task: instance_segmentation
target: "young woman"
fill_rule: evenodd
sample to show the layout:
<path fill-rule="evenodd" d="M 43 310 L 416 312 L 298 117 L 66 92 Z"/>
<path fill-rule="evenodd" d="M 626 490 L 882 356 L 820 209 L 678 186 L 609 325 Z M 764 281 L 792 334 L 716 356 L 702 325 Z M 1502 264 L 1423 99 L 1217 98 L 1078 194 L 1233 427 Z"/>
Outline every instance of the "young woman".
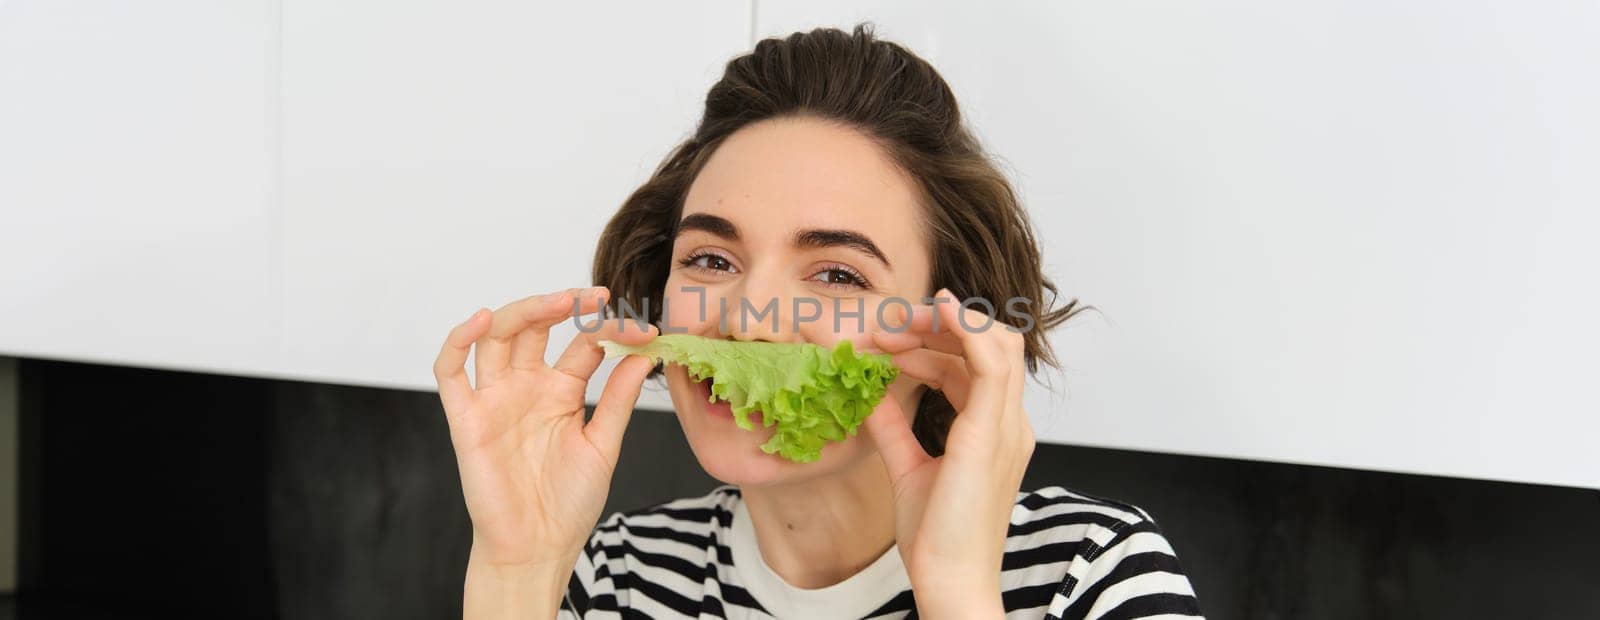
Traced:
<path fill-rule="evenodd" d="M 1196 598 L 1169 545 L 1149 515 L 1135 506 L 1055 487 L 1019 492 L 1035 439 L 1021 404 L 1024 377 L 1054 357 L 1042 332 L 1080 311 L 1075 301 L 1054 308 L 1055 288 L 1042 274 L 1034 233 L 1010 186 L 963 125 L 951 90 L 927 62 L 859 25 L 851 34 L 827 28 L 760 42 L 752 53 L 733 59 L 708 95 L 699 127 L 620 208 L 601 237 L 594 265 L 595 288 L 532 296 L 490 312 L 481 309 L 451 331 L 434 366 L 475 534 L 464 587 L 467 618 L 613 616 L 762 618 L 991 617 L 1113 618 L 1199 616 Z M 603 358 L 597 340 L 646 343 L 664 329 L 715 338 L 833 344 L 848 338 L 857 348 L 890 353 L 901 374 L 856 436 L 824 446 L 818 461 L 798 464 L 760 450 L 767 433 L 738 429 L 725 403 L 708 403 L 708 385 L 691 380 L 682 367 L 629 356 L 616 365 L 590 420 L 585 421 L 585 386 Z M 706 494 L 609 517 L 597 527 L 624 431 L 644 380 L 663 374 L 678 418 L 699 464 L 724 484 Z M 648 299 L 649 326 L 611 319 L 571 341 L 552 365 L 545 359 L 549 327 L 618 300 L 643 309 Z M 1023 298 L 993 318 L 1016 329 L 984 328 L 990 317 L 955 301 L 980 297 L 996 305 Z M 743 305 L 763 309 L 775 301 L 778 313 L 752 321 L 734 317 Z M 475 386 L 463 368 L 475 343 Z"/>

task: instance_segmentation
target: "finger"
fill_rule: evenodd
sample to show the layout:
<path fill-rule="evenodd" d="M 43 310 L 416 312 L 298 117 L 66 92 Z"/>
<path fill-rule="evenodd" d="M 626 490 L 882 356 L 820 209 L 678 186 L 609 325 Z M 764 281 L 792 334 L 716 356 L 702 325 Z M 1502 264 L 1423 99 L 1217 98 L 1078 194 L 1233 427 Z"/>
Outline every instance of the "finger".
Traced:
<path fill-rule="evenodd" d="M 964 351 L 960 339 L 954 334 L 948 322 L 940 318 L 936 306 L 913 306 L 911 317 L 903 324 L 896 327 L 885 327 L 874 332 L 874 340 L 882 346 L 890 347 L 886 351 L 906 350 L 912 348 L 923 347 L 946 353 L 961 355 Z"/>
<path fill-rule="evenodd" d="M 960 413 L 952 423 L 951 434 L 967 427 L 976 428 L 959 432 L 976 432 L 981 435 L 976 438 L 978 445 L 990 445 L 999 438 L 998 433 L 1008 402 L 1008 392 L 1012 383 L 1008 364 L 999 340 L 1009 333 L 1002 328 L 997 332 L 992 331 L 976 332 L 958 326 L 950 332 L 960 341 L 970 380 L 967 406 L 960 409 Z M 935 305 L 943 320 L 955 325 L 966 312 L 965 325 L 981 326 L 985 315 L 971 310 L 964 310 L 953 302 L 954 298 L 947 289 L 940 289 L 939 296 L 953 301 Z"/>
<path fill-rule="evenodd" d="M 885 397 L 863 423 L 882 457 L 892 481 L 898 481 L 902 476 L 933 459 L 923 448 L 913 432 L 907 416 L 894 397 Z"/>
<path fill-rule="evenodd" d="M 478 340 L 475 357 L 478 388 L 493 385 L 497 378 L 510 369 L 512 350 L 519 339 L 523 356 L 519 359 L 524 368 L 536 368 L 541 364 L 549 328 L 571 314 L 573 300 L 581 291 L 576 288 L 555 293 L 531 296 L 506 305 L 495 311 L 492 323 L 487 333 Z M 539 360 L 530 366 L 526 360 L 530 353 Z"/>
<path fill-rule="evenodd" d="M 892 353 L 892 361 L 902 374 L 917 380 L 932 389 L 941 391 L 957 410 L 965 409 L 969 395 L 970 379 L 967 373 L 965 360 L 958 356 L 926 349 L 917 348 L 911 350 Z"/>
<path fill-rule="evenodd" d="M 962 308 L 948 289 L 940 289 L 938 297 L 949 301 L 937 304 L 934 309 L 939 313 L 942 322 L 951 328 L 946 333 L 959 341 L 962 356 L 967 359 L 974 379 L 990 376 L 1007 378 L 1008 364 L 998 341 L 1007 333 L 1005 329 L 993 323 L 991 318 L 975 310 Z"/>
<path fill-rule="evenodd" d="M 589 441 L 613 464 L 617 461 L 624 433 L 637 402 L 643 382 L 654 366 L 650 359 L 640 356 L 627 356 L 613 370 L 596 405 L 595 412 L 589 423 L 585 425 L 584 432 Z"/>
<path fill-rule="evenodd" d="M 474 356 L 477 384 L 480 389 L 491 385 L 496 377 L 508 369 L 510 362 L 510 354 L 514 337 L 526 327 L 555 315 L 568 305 L 575 290 L 568 289 L 559 292 L 531 296 L 505 305 L 494 311 L 489 329 L 478 340 Z"/>
<path fill-rule="evenodd" d="M 990 341 L 996 344 L 1006 368 L 1006 397 L 1000 423 L 1005 430 L 1002 432 L 1016 435 L 1019 429 L 1028 427 L 1029 422 L 1023 409 L 1023 392 L 1025 380 L 1028 375 L 1025 363 L 1025 341 L 1021 333 L 1002 326 L 990 335 Z"/>
<path fill-rule="evenodd" d="M 894 332 L 876 331 L 869 334 L 873 344 L 886 353 L 894 353 L 924 348 L 924 338 L 919 334 L 904 332 Z"/>
<path fill-rule="evenodd" d="M 657 327 L 638 321 L 618 318 L 605 321 L 598 326 L 591 322 L 585 329 L 594 328 L 592 332 L 581 331 L 569 344 L 555 364 L 555 369 L 587 383 L 604 358 L 604 352 L 597 342 L 601 340 L 610 340 L 629 345 L 644 345 L 657 335 Z"/>
<path fill-rule="evenodd" d="M 958 406 L 954 395 L 946 394 L 960 412 L 950 432 L 979 433 L 974 439 L 982 446 L 1003 440 L 1001 425 L 1008 417 L 1007 412 L 1012 405 L 1010 390 L 1014 382 L 1002 341 L 1015 334 L 996 324 L 987 316 L 974 310 L 961 308 L 958 300 L 946 289 L 939 289 L 933 304 L 913 307 L 904 332 L 875 334 L 874 343 L 887 352 L 900 353 L 918 348 L 960 357 L 966 368 L 967 392 Z M 923 369 L 931 375 L 936 369 Z M 975 425 L 979 428 L 961 430 Z"/>
<path fill-rule="evenodd" d="M 484 317 L 489 314 L 487 309 L 480 308 L 465 321 L 451 329 L 434 363 L 433 370 L 437 382 L 442 403 L 447 413 L 463 411 L 473 395 L 474 391 L 464 366 L 472 345 L 489 323 Z"/>
<path fill-rule="evenodd" d="M 1010 383 L 1006 413 L 1008 425 L 1027 427 L 1030 423 L 1023 408 L 1023 391 L 1027 374 L 1024 357 L 1025 347 L 1020 333 L 1008 332 L 1000 336 L 1004 353 L 1008 361 Z"/>
<path fill-rule="evenodd" d="M 562 321 L 574 316 L 574 308 L 579 316 L 587 315 L 599 311 L 609 293 L 604 287 L 593 287 L 586 289 L 574 289 L 563 303 L 561 308 L 551 310 L 555 315 L 545 315 L 542 320 L 532 322 L 514 336 L 511 352 L 510 368 L 520 370 L 532 370 L 544 367 L 548 344 L 549 329 Z"/>

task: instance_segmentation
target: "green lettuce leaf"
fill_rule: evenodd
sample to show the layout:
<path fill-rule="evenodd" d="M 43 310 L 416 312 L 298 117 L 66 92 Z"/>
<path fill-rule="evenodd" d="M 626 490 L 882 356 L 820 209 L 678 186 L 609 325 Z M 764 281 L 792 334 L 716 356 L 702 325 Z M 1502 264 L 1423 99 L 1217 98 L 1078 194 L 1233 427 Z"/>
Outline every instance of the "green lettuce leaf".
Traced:
<path fill-rule="evenodd" d="M 888 354 L 855 352 L 850 341 L 844 340 L 831 349 L 810 343 L 786 343 L 716 339 L 684 334 L 661 334 L 642 347 L 601 340 L 607 358 L 636 354 L 684 366 L 692 380 L 712 379 L 710 402 L 728 401 L 738 427 L 755 431 L 748 415 L 754 410 L 762 413 L 763 427 L 777 427 L 761 450 L 800 463 L 816 461 L 825 441 L 839 441 L 856 434 L 859 426 L 877 405 L 898 373 Z"/>

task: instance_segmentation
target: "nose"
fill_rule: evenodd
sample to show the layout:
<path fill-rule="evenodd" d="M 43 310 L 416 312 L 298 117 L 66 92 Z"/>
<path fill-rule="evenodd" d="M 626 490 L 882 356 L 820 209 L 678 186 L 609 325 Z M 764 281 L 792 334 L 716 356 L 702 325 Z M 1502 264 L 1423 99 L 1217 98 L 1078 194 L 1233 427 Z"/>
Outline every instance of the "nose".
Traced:
<path fill-rule="evenodd" d="M 719 324 L 719 333 L 740 341 L 797 342 L 802 340 L 793 311 L 796 292 L 780 275 L 747 272 L 740 282 L 729 289 Z"/>

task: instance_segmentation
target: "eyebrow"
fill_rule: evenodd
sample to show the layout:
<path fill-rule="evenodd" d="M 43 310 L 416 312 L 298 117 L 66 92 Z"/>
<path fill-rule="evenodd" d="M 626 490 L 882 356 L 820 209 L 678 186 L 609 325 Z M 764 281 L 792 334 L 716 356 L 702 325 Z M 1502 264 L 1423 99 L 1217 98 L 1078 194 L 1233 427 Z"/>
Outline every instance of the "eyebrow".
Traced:
<path fill-rule="evenodd" d="M 809 229 L 797 232 L 794 238 L 795 245 L 802 247 L 818 248 L 835 247 L 848 247 L 873 256 L 886 267 L 890 267 L 889 261 L 880 249 L 866 235 L 850 230 L 837 230 Z"/>
<path fill-rule="evenodd" d="M 730 240 L 738 241 L 739 237 L 737 227 L 727 219 L 714 215 L 702 213 L 695 213 L 687 216 L 678 222 L 673 237 L 675 238 L 685 232 L 695 230 L 699 230 Z"/>
<path fill-rule="evenodd" d="M 793 242 L 796 246 L 810 248 L 847 247 L 868 254 L 880 261 L 886 267 L 891 267 L 890 262 L 878 246 L 866 236 L 856 231 L 841 229 L 806 229 L 795 233 Z M 695 213 L 686 216 L 678 222 L 673 237 L 675 238 L 685 232 L 698 230 L 733 241 L 739 240 L 738 229 L 732 222 L 719 216 L 703 213 Z"/>

